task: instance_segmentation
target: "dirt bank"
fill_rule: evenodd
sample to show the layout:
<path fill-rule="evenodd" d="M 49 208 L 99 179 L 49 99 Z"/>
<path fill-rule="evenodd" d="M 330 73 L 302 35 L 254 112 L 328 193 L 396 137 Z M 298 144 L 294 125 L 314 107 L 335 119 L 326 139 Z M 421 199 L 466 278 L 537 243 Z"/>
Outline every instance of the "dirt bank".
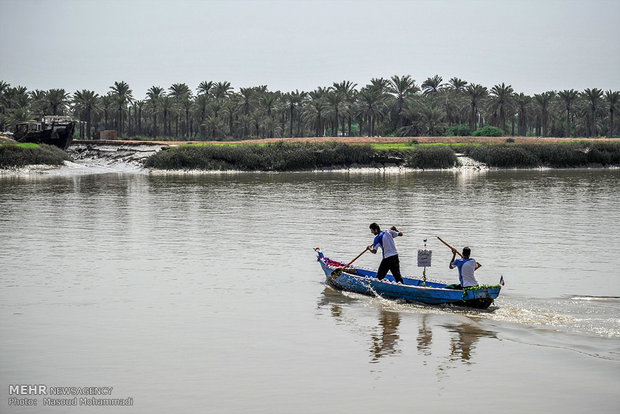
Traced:
<path fill-rule="evenodd" d="M 283 141 L 286 142 L 323 142 L 336 141 L 349 144 L 370 143 L 404 143 L 414 140 L 420 143 L 505 143 L 509 137 L 445 137 L 442 136 L 438 137 L 312 137 L 290 138 L 276 138 L 254 139 L 231 141 L 149 141 L 127 140 L 118 140 L 106 141 L 102 140 L 88 141 L 73 141 L 80 144 L 94 143 L 101 143 L 115 145 L 121 144 L 126 145 L 178 145 L 192 143 L 208 143 L 212 144 L 223 143 L 267 143 Z M 534 143 L 553 142 L 586 140 L 591 141 L 616 141 L 620 142 L 620 139 L 612 138 L 549 138 L 527 137 L 512 137 L 516 143 Z"/>

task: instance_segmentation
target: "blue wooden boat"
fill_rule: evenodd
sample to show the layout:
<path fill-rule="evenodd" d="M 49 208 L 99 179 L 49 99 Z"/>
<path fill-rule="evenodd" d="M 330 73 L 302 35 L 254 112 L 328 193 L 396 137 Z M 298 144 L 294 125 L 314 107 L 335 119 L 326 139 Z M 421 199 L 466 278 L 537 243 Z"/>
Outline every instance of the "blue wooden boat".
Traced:
<path fill-rule="evenodd" d="M 317 258 L 326 276 L 326 283 L 339 290 L 349 291 L 372 296 L 379 296 L 387 298 L 404 300 L 408 302 L 419 302 L 436 305 L 441 304 L 451 304 L 482 309 L 488 308 L 498 296 L 501 289 L 501 285 L 485 286 L 480 286 L 462 289 L 451 289 L 447 283 L 434 280 L 425 280 L 403 276 L 404 284 L 396 283 L 392 275 L 388 274 L 383 280 L 377 280 L 375 271 L 361 268 L 349 267 L 343 272 L 334 270 L 344 268 L 345 263 L 332 260 L 324 256 L 320 249 L 316 247 Z"/>

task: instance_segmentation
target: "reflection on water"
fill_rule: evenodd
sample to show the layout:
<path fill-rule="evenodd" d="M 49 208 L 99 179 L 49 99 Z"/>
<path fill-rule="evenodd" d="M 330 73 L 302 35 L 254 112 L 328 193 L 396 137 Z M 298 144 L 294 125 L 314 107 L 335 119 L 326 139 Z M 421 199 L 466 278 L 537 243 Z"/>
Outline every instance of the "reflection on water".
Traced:
<path fill-rule="evenodd" d="M 455 335 L 451 339 L 451 347 L 450 354 L 451 360 L 459 360 L 463 362 L 470 362 L 471 357 L 478 341 L 484 337 L 497 339 L 496 333 L 488 330 L 482 329 L 472 324 L 464 323 L 453 325 L 444 325 L 445 328 Z"/>
<path fill-rule="evenodd" d="M 399 340 L 398 328 L 401 321 L 400 316 L 398 312 L 389 311 L 382 309 L 380 310 L 379 327 L 378 332 L 374 332 L 371 334 L 372 344 L 370 351 L 371 351 L 371 362 L 377 362 L 382 356 L 394 354 L 398 353 L 399 351 L 396 346 Z"/>
<path fill-rule="evenodd" d="M 327 286 L 318 297 L 318 309 L 327 308 L 331 317 L 340 325 L 350 325 L 355 332 L 364 332 L 370 336 L 370 363 L 377 363 L 381 358 L 401 353 L 402 348 L 407 348 L 412 345 L 407 337 L 403 338 L 399 330 L 405 316 L 407 323 L 413 322 L 417 323 L 415 342 L 418 353 L 422 358 L 425 366 L 432 356 L 449 360 L 468 364 L 472 362 L 477 343 L 482 338 L 498 339 L 496 333 L 490 330 L 479 327 L 474 320 L 467 317 L 467 321 L 458 323 L 442 324 L 433 323 L 433 313 L 441 312 L 441 308 L 419 305 L 399 304 L 395 302 L 377 302 L 370 298 L 363 298 L 357 299 L 346 294 L 335 290 Z M 357 309 L 354 305 L 364 303 L 376 303 L 379 315 L 374 325 L 364 330 L 362 321 L 356 320 L 354 316 L 345 316 L 348 307 L 355 316 Z M 444 336 L 447 332 L 451 338 L 447 347 L 442 349 L 440 343 L 433 345 L 434 329 L 435 335 Z M 443 370 L 445 366 L 439 365 L 438 369 Z"/>
<path fill-rule="evenodd" d="M 430 327 L 428 319 L 429 319 L 429 314 L 423 314 L 421 322 L 418 330 L 417 343 L 417 348 L 419 353 L 427 357 L 431 355 L 432 335 L 432 330 Z M 426 364 L 426 359 L 424 361 Z"/>

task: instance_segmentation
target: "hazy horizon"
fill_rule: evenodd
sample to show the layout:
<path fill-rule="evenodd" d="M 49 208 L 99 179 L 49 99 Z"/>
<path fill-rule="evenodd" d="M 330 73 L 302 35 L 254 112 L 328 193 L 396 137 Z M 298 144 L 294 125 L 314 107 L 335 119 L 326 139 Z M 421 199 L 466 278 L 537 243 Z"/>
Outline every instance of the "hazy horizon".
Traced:
<path fill-rule="evenodd" d="M 0 0 L 0 12 L 4 18 L 0 30 L 0 80 L 32 89 L 64 88 L 69 93 L 86 88 L 105 95 L 116 80 L 128 82 L 136 98 L 141 99 L 151 86 L 169 87 L 172 83 L 186 83 L 194 92 L 201 81 L 230 81 L 233 88 L 267 85 L 271 91 L 311 90 L 345 80 L 364 86 L 372 78 L 411 75 L 419 85 L 428 77 L 438 74 L 447 82 L 452 76 L 489 87 L 499 83 L 511 84 L 515 91 L 531 94 L 552 90 L 594 88 L 620 90 L 620 1 L 449 1 L 249 1 L 152 1 Z"/>

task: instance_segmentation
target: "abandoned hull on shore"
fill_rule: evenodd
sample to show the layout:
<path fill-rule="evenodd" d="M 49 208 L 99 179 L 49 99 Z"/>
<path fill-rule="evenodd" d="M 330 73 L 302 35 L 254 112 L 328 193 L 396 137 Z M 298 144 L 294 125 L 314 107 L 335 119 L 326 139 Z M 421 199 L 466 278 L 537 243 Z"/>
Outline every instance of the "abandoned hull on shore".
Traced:
<path fill-rule="evenodd" d="M 70 117 L 60 116 L 44 116 L 40 122 L 27 122 L 18 124 L 14 136 L 16 141 L 24 143 L 32 143 L 53 145 L 65 150 L 71 145 L 73 138 L 75 127 L 75 122 Z"/>

